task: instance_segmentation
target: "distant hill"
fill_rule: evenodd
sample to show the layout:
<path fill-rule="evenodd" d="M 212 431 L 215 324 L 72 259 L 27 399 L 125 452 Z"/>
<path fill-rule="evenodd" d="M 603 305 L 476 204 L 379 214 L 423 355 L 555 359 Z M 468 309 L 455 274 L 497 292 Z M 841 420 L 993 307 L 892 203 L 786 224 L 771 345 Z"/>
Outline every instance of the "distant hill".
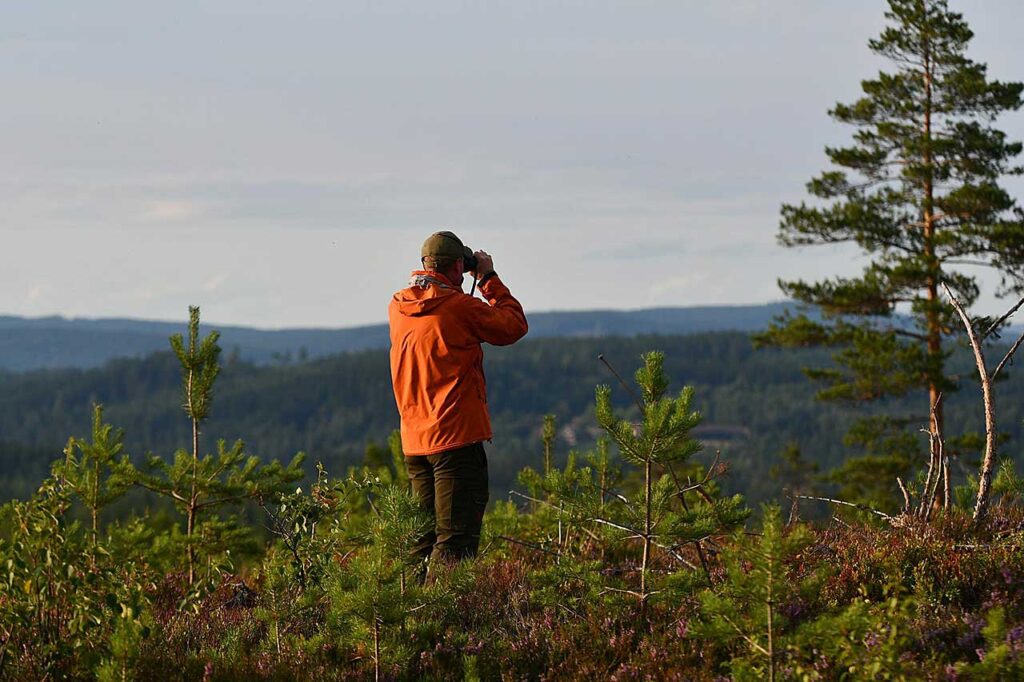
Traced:
<path fill-rule="evenodd" d="M 539 462 L 541 424 L 546 413 L 557 417 L 556 457 L 561 460 L 570 449 L 589 449 L 600 432 L 593 415 L 595 385 L 612 384 L 615 404 L 626 414 L 633 413 L 632 400 L 597 359 L 601 353 L 629 382 L 643 352 L 654 348 L 665 352 L 665 367 L 674 393 L 684 385 L 695 386 L 695 405 L 706 417 L 696 433 L 708 450 L 699 458 L 707 464 L 719 448 L 731 467 L 726 489 L 745 493 L 755 501 L 778 496 L 782 483 L 768 476 L 777 454 L 789 443 L 798 442 L 806 459 L 827 470 L 859 450 L 843 443 L 842 434 L 867 408 L 823 404 L 813 399 L 815 389 L 799 368 L 827 363 L 828 352 L 820 349 L 755 351 L 746 332 L 717 332 L 674 336 L 662 335 L 592 338 L 541 338 L 486 351 L 485 366 L 494 431 L 490 469 L 494 500 L 504 498 L 522 466 Z M 309 454 L 309 465 L 321 460 L 333 474 L 361 461 L 369 443 L 381 444 L 398 423 L 385 350 L 375 349 L 277 366 L 226 360 L 216 388 L 212 414 L 203 431 L 205 447 L 212 450 L 216 439 L 244 438 L 254 454 L 285 459 L 301 449 Z M 92 403 L 103 403 L 107 419 L 125 431 L 126 450 L 140 460 L 147 451 L 168 455 L 190 442 L 191 427 L 181 408 L 180 368 L 169 351 L 138 359 L 119 359 L 95 369 L 53 369 L 0 374 L 0 501 L 32 491 L 71 435 L 88 435 Z M 958 434 L 981 427 L 980 401 L 970 354 L 963 348 L 955 350 L 950 367 L 962 380 L 965 390 L 947 393 L 947 434 Z M 1012 367 L 998 390 L 1001 434 L 1011 437 L 1000 453 L 1017 456 L 1024 426 L 1024 385 Z M 926 425 L 926 396 L 913 395 L 881 405 L 888 414 Z M 957 482 L 974 469 L 973 454 L 955 458 Z M 927 438 L 921 433 L 919 443 L 923 453 Z"/>
<path fill-rule="evenodd" d="M 0 315 L 0 369 L 12 371 L 53 368 L 96 368 L 115 358 L 140 357 L 168 348 L 168 336 L 184 331 L 185 323 L 124 319 L 93 319 L 54 317 L 31 318 Z M 628 336 L 647 334 L 680 335 L 719 331 L 751 331 L 763 328 L 787 306 L 786 302 L 761 305 L 663 308 L 628 311 L 606 310 L 539 312 L 529 314 L 530 338 Z M 209 324 L 205 328 L 222 332 L 221 344 L 226 354 L 259 365 L 286 364 L 293 360 L 318 358 L 340 353 L 387 347 L 387 328 L 384 324 L 337 329 L 318 328 L 267 330 L 244 327 Z"/>

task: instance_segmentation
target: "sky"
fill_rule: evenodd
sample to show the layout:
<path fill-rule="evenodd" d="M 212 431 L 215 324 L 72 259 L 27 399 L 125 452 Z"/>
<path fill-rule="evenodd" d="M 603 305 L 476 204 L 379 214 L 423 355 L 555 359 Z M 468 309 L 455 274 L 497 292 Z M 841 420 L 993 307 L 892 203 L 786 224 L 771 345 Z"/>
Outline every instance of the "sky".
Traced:
<path fill-rule="evenodd" d="M 434 230 L 449 229 L 494 257 L 495 268 L 528 311 L 762 303 L 781 299 L 778 277 L 811 279 L 859 271 L 859 253 L 847 247 L 784 249 L 776 244 L 780 205 L 805 199 L 805 182 L 827 167 L 823 148 L 848 141 L 850 132 L 826 116 L 832 104 L 857 98 L 860 82 L 884 66 L 865 46 L 884 26 L 882 0 L 522 0 L 340 1 L 186 0 L 167 2 L 59 1 L 0 3 L 0 314 L 185 320 L 188 305 L 201 305 L 205 321 L 263 327 L 340 327 L 385 322 L 387 301 L 418 264 L 420 243 Z M 950 0 L 977 34 L 968 55 L 987 64 L 993 78 L 1024 81 L 1023 5 L 1014 0 Z M 1015 139 L 1024 138 L 1024 111 L 998 122 Z M 991 313 L 1009 306 L 986 294 L 978 310 Z M 1014 178 L 1005 185 L 1024 200 L 1024 183 Z"/>

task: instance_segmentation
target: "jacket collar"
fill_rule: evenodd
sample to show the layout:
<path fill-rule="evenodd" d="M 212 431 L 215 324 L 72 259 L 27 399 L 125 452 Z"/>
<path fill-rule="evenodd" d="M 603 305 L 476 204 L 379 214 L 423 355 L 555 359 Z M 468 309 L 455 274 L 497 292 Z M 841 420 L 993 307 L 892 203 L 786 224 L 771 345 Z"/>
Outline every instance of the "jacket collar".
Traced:
<path fill-rule="evenodd" d="M 433 271 L 417 270 L 411 273 L 408 286 L 413 287 L 419 286 L 425 288 L 432 284 L 434 284 L 443 288 L 457 289 L 453 283 L 441 273 Z"/>

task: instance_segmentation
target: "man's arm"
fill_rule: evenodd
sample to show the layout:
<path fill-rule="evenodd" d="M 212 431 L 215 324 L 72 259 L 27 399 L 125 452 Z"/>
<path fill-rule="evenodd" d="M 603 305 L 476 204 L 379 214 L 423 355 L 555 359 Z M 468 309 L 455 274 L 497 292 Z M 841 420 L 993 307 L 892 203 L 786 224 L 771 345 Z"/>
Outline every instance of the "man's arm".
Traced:
<path fill-rule="evenodd" d="M 469 318 L 471 330 L 483 341 L 495 345 L 509 345 L 523 337 L 529 331 L 525 314 L 521 305 L 513 296 L 494 271 L 491 257 L 484 252 L 480 251 L 475 254 L 478 260 L 477 271 L 480 281 L 479 289 L 490 305 L 474 298 L 469 299 Z"/>

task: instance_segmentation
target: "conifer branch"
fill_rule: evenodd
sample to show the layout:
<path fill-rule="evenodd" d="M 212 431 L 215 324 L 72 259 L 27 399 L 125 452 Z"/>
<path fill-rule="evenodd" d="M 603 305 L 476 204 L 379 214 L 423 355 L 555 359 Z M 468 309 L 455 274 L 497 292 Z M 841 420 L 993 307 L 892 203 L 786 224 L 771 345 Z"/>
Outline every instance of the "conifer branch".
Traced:
<path fill-rule="evenodd" d="M 899 336 L 910 338 L 923 342 L 927 342 L 928 338 L 926 335 L 901 329 L 894 329 L 893 333 Z"/>
<path fill-rule="evenodd" d="M 763 655 L 769 656 L 769 652 L 765 648 L 743 632 L 743 630 L 728 617 L 724 614 L 717 614 L 739 634 L 742 639 L 747 642 L 750 646 Z"/>
<path fill-rule="evenodd" d="M 135 484 L 142 488 L 154 493 L 161 495 L 167 495 L 178 501 L 183 503 L 188 502 L 186 498 L 176 491 L 172 489 L 161 489 L 148 484 L 141 480 L 136 480 Z"/>
<path fill-rule="evenodd" d="M 610 592 L 630 595 L 639 598 L 643 602 L 647 602 L 645 601 L 651 597 L 661 592 L 660 591 L 640 592 L 626 589 L 611 587 L 605 587 L 599 594 L 603 596 L 603 595 Z"/>

